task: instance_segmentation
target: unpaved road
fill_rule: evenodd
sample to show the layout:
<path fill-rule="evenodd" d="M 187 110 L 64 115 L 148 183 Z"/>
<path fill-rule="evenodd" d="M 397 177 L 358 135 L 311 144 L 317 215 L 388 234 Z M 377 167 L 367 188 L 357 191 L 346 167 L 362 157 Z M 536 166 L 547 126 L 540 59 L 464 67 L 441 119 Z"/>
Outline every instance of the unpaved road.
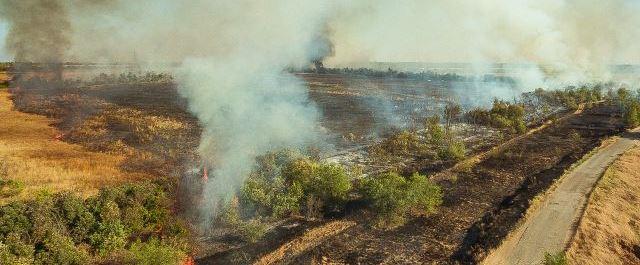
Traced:
<path fill-rule="evenodd" d="M 614 142 L 598 151 L 592 156 L 565 176 L 553 191 L 545 197 L 539 207 L 528 215 L 528 219 L 524 221 L 523 225 L 513 232 L 498 249 L 489 255 L 482 263 L 487 265 L 500 264 L 510 265 L 523 264 L 541 264 L 545 252 L 556 253 L 565 249 L 574 232 L 575 227 L 581 216 L 590 193 L 604 171 L 617 157 L 638 143 L 637 137 L 638 129 L 633 133 L 628 133 Z"/>

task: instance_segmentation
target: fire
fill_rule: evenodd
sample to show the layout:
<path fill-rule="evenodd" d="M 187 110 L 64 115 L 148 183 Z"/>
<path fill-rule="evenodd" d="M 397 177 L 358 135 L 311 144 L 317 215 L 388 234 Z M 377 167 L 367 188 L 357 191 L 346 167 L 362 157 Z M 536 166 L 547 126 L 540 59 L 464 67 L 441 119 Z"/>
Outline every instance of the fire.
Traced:
<path fill-rule="evenodd" d="M 202 181 L 206 183 L 208 180 L 209 179 L 208 174 L 208 169 L 207 164 L 203 162 L 203 170 Z"/>

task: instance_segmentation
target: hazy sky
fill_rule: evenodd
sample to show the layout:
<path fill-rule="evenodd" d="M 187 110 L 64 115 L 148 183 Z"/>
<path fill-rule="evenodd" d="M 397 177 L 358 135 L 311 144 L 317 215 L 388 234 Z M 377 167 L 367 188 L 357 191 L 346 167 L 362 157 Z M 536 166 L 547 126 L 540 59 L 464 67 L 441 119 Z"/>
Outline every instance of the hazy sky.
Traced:
<path fill-rule="evenodd" d="M 0 21 L 0 61 L 6 61 L 10 59 L 10 57 L 7 53 L 4 48 L 4 42 L 5 44 L 6 35 L 8 30 L 8 26 L 5 21 Z"/>

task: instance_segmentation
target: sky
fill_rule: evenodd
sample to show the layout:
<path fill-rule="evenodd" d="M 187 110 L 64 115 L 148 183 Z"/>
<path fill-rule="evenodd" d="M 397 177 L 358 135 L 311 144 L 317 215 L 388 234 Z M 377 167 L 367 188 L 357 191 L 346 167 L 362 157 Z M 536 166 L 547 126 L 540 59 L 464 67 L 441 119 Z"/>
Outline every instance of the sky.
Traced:
<path fill-rule="evenodd" d="M 6 22 L 2 21 L 0 21 L 0 61 L 6 61 L 10 60 L 10 57 L 4 48 L 5 41 L 8 30 L 8 26 Z"/>

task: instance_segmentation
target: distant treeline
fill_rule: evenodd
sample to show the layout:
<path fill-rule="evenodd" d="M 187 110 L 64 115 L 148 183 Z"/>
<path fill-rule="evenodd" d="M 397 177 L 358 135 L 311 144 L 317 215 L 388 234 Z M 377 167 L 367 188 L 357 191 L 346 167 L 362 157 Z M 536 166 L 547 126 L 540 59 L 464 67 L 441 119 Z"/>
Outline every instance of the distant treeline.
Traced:
<path fill-rule="evenodd" d="M 9 62 L 1 62 L 0 65 L 0 71 L 7 71 L 12 68 L 13 63 Z"/>
<path fill-rule="evenodd" d="M 445 82 L 458 81 L 474 81 L 507 83 L 515 85 L 516 81 L 511 77 L 488 74 L 480 76 L 465 76 L 454 73 L 439 73 L 432 71 L 410 72 L 399 71 L 389 68 L 386 71 L 367 68 L 331 68 L 313 69 L 309 68 L 301 71 L 303 73 L 334 74 L 374 78 L 395 78 L 416 80 L 429 81 L 441 81 Z"/>

